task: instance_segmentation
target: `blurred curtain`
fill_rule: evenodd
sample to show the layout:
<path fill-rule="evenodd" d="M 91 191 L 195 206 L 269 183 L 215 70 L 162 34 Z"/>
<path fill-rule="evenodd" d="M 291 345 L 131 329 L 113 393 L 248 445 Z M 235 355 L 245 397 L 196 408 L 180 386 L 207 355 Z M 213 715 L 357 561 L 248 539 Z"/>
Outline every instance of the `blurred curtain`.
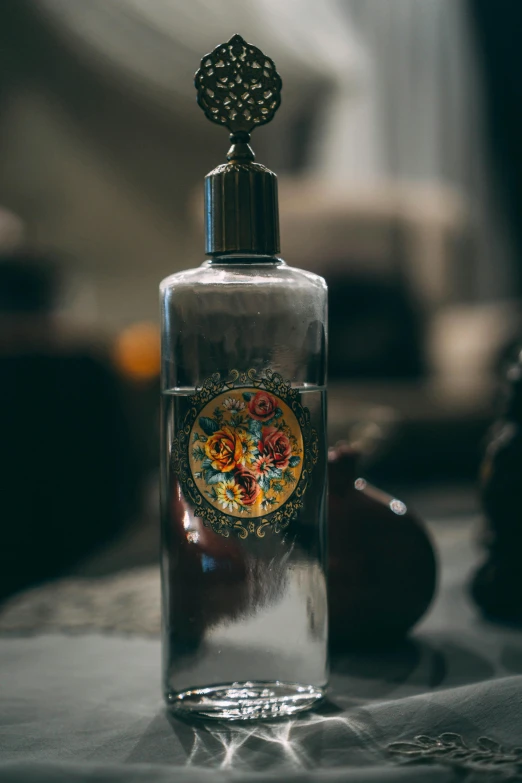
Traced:
<path fill-rule="evenodd" d="M 332 182 L 347 183 L 395 179 L 404 182 L 427 182 L 451 185 L 464 195 L 468 203 L 475 236 L 475 296 L 480 299 L 511 295 L 514 264 L 503 215 L 498 209 L 497 195 L 486 144 L 483 92 L 466 0 L 339 0 L 339 7 L 350 21 L 360 49 L 365 53 L 364 91 L 338 89 L 337 105 L 315 149 L 314 167 Z M 490 3 L 490 12 L 494 14 L 495 3 Z"/>

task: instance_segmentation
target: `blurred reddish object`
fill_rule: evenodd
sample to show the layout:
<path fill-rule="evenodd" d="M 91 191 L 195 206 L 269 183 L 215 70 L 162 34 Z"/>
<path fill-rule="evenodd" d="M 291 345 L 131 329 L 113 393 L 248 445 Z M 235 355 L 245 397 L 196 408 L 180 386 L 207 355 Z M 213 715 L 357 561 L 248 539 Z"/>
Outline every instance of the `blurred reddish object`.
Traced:
<path fill-rule="evenodd" d="M 385 646 L 400 640 L 425 613 L 434 595 L 436 583 L 436 561 L 433 548 L 424 525 L 406 509 L 405 504 L 370 485 L 356 474 L 358 453 L 349 446 L 340 446 L 330 450 L 329 461 L 330 496 L 329 501 L 330 564 L 329 587 L 330 639 L 332 647 L 363 645 Z"/>

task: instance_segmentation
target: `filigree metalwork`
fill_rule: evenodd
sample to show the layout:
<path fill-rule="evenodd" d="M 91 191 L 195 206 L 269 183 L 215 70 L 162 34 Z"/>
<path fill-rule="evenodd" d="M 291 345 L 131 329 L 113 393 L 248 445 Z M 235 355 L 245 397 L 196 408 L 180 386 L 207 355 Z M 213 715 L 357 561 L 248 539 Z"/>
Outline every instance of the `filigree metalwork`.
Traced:
<path fill-rule="evenodd" d="M 200 68 L 195 75 L 195 83 L 198 103 L 210 121 L 226 126 L 233 133 L 249 133 L 256 127 L 267 123 L 272 119 L 280 104 L 282 83 L 273 61 L 257 48 L 248 43 L 239 35 L 234 35 L 228 42 L 218 46 L 210 53 L 203 57 Z"/>
<path fill-rule="evenodd" d="M 298 391 L 278 373 L 268 370 L 260 376 L 254 368 L 247 371 L 232 370 L 227 379 L 216 373 L 207 379 L 191 398 L 191 406 L 176 437 L 172 442 L 171 453 L 172 467 L 180 482 L 185 500 L 192 505 L 196 516 L 202 519 L 204 524 L 218 534 L 228 538 L 232 532 L 243 539 L 254 533 L 258 538 L 264 538 L 268 529 L 278 534 L 285 529 L 304 506 L 304 496 L 311 480 L 313 469 L 318 460 L 319 453 L 318 434 L 312 426 L 309 410 L 301 405 Z M 282 399 L 293 411 L 301 429 L 304 447 L 302 472 L 294 490 L 285 503 L 275 511 L 253 519 L 239 519 L 222 512 L 211 505 L 199 490 L 192 474 L 189 457 L 190 437 L 194 423 L 202 409 L 214 398 L 225 391 L 243 387 L 264 389 Z"/>

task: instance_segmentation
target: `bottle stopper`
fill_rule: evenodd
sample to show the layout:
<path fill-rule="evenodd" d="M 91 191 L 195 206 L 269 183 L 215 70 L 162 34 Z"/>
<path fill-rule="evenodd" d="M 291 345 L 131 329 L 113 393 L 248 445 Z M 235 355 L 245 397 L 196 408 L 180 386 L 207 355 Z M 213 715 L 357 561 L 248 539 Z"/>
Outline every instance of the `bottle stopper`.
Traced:
<path fill-rule="evenodd" d="M 210 256 L 231 255 L 257 255 L 272 256 L 279 252 L 279 226 L 276 175 L 265 167 L 254 162 L 255 156 L 249 144 L 252 130 L 272 120 L 281 102 L 282 83 L 273 61 L 260 50 L 236 34 L 226 43 L 221 44 L 203 58 L 195 77 L 198 104 L 211 122 L 225 126 L 229 131 L 232 145 L 227 154 L 227 163 L 219 166 L 207 175 L 205 182 L 206 251 Z"/>

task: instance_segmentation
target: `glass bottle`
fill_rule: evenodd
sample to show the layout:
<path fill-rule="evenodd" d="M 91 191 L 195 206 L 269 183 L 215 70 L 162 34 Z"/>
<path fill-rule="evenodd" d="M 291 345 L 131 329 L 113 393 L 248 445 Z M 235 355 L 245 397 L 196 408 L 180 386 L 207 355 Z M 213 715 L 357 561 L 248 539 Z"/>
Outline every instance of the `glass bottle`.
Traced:
<path fill-rule="evenodd" d="M 280 101 L 281 82 L 272 61 L 237 35 L 204 57 L 196 77 L 199 104 L 211 120 L 230 128 L 232 145 L 226 163 L 209 174 L 205 182 L 206 247 L 208 258 L 201 267 L 172 275 L 161 283 L 162 327 L 162 561 L 164 695 L 171 709 L 201 718 L 250 719 L 289 715 L 311 707 L 323 698 L 328 677 L 326 551 L 326 326 L 327 288 L 322 277 L 287 266 L 280 257 L 276 175 L 255 162 L 249 143 L 251 129 L 272 119 Z"/>

